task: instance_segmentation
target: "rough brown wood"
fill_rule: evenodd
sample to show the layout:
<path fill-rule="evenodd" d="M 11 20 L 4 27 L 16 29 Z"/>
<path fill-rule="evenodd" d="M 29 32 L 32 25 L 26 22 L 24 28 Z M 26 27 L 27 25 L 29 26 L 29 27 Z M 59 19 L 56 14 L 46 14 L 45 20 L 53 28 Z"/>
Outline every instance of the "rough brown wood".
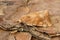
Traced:
<path fill-rule="evenodd" d="M 40 10 L 46 10 L 46 9 L 49 10 L 51 15 L 53 15 L 53 17 L 52 17 L 52 21 L 55 26 L 55 28 L 56 28 L 57 32 L 60 32 L 60 0 L 32 0 L 29 2 L 28 8 L 30 9 L 30 12 L 40 11 Z M 15 19 L 13 20 L 14 21 L 14 20 L 18 20 L 22 14 L 22 15 L 28 13 L 28 11 L 25 11 L 29 9 L 26 9 L 26 7 L 19 7 L 20 6 L 24 4 L 25 4 L 26 1 L 23 0 L 8 0 L 8 1 L 15 1 L 15 4 L 14 5 L 9 6 L 7 8 L 5 8 L 5 16 L 4 16 L 4 19 Z M 0 40 L 5 40 L 6 38 L 3 38 L 7 36 L 4 36 L 5 34 L 8 34 L 4 32 L 0 32 L 1 35 L 0 35 Z M 59 38 L 54 38 L 54 40 L 60 40 Z M 4 1 L 4 0 L 0 0 L 0 1 Z M 18 10 L 17 12 L 16 10 Z M 19 7 L 19 8 L 18 7 Z M 18 8 L 18 9 L 17 9 Z M 58 21 L 57 21 L 58 20 Z M 4 34 L 4 35 L 3 35 Z M 3 36 L 3 37 L 2 37 Z M 53 39 L 52 39 L 53 40 Z"/>
<path fill-rule="evenodd" d="M 21 33 L 17 33 L 16 36 L 16 40 L 31 40 L 31 35 L 29 33 L 23 32 L 19 32 Z"/>

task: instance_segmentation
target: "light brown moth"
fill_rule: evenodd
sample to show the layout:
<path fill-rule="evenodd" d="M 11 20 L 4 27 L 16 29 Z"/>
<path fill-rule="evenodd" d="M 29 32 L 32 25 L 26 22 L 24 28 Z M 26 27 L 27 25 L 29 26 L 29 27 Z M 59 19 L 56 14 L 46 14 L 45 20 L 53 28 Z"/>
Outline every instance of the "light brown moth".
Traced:
<path fill-rule="evenodd" d="M 49 13 L 46 9 L 45 11 L 42 11 L 32 12 L 28 14 L 26 14 L 22 16 L 21 17 L 19 20 L 19 22 L 24 22 L 28 24 L 29 25 L 33 25 L 46 27 L 48 26 L 52 26 L 52 25 Z"/>

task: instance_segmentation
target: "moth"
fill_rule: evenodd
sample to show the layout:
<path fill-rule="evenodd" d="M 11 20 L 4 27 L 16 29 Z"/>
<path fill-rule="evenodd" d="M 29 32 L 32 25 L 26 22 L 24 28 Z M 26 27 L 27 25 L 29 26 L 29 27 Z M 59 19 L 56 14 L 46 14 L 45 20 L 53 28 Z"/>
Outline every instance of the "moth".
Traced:
<path fill-rule="evenodd" d="M 52 26 L 52 21 L 51 23 L 50 15 L 48 11 L 49 10 L 46 10 L 42 11 L 32 12 L 28 14 L 26 14 L 22 16 L 21 17 L 19 20 L 19 22 L 24 22 L 28 24 L 29 25 L 33 25 L 46 27 L 48 26 Z"/>

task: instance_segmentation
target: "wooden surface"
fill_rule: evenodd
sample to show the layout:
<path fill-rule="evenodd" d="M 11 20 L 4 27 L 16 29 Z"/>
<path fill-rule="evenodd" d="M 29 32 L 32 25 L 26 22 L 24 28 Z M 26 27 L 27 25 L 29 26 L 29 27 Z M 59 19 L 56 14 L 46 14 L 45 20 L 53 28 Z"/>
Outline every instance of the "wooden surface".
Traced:
<path fill-rule="evenodd" d="M 52 15 L 51 18 L 54 25 L 55 25 L 54 28 L 56 28 L 56 30 L 57 32 L 60 32 L 60 0 L 30 0 L 29 5 L 24 7 L 24 6 L 21 6 L 21 5 L 24 5 L 26 3 L 26 0 L 8 0 L 8 1 L 14 1 L 14 5 L 10 5 L 10 6 L 8 6 L 4 9 L 5 10 L 5 13 L 4 13 L 5 15 L 3 16 L 4 17 L 4 19 L 9 19 L 9 20 L 13 20 L 14 21 L 14 20 L 18 20 L 20 18 L 20 16 L 22 16 L 23 14 L 26 14 L 30 12 L 34 12 L 34 11 L 41 11 L 41 10 L 43 11 L 43 10 L 49 10 L 50 13 L 50 15 Z M 8 35 L 7 32 L 0 32 L 0 40 L 6 40 L 6 39 L 4 39 L 5 36 Z M 54 38 L 52 40 L 60 40 L 58 36 L 57 38 Z M 0 0 L 0 1 L 4 1 L 4 0 Z M 3 36 L 2 38 L 1 36 Z M 2 33 L 4 33 L 2 34 Z M 0 5 L 1 6 L 1 5 Z M 4 34 L 4 35 L 3 35 Z M 5 35 L 6 34 L 6 35 Z"/>

